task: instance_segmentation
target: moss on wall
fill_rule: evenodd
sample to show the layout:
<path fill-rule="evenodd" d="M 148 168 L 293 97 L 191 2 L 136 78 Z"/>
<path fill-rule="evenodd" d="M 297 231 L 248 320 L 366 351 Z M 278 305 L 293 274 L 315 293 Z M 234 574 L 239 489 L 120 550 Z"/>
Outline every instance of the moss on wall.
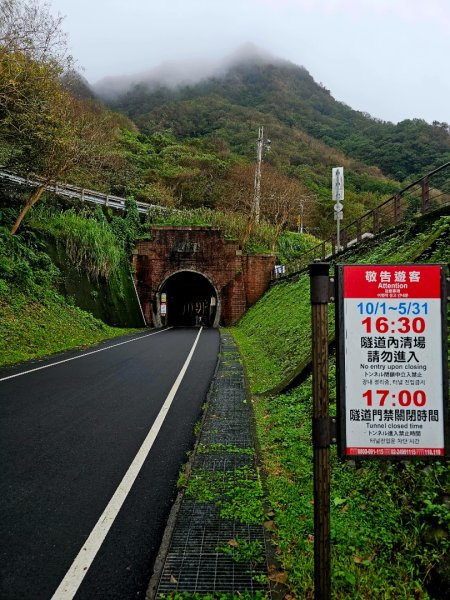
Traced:
<path fill-rule="evenodd" d="M 140 327 L 144 326 L 143 320 L 132 281 L 132 276 L 129 265 L 124 262 L 118 271 L 113 272 L 107 281 L 103 276 L 92 280 L 83 272 L 75 268 L 69 260 L 64 247 L 53 240 L 46 239 L 47 252 L 61 272 L 59 287 L 61 293 L 68 298 L 73 298 L 75 304 L 110 325 L 120 327 Z"/>

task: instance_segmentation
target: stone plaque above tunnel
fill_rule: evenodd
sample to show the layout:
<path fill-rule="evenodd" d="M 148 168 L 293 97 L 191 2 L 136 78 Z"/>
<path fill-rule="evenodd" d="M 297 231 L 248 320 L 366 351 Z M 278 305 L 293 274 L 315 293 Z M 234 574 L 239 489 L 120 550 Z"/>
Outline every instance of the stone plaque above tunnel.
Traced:
<path fill-rule="evenodd" d="M 243 254 L 237 242 L 226 240 L 221 230 L 210 227 L 194 226 L 156 226 L 150 228 L 151 239 L 138 241 L 133 256 L 136 287 L 148 325 L 158 327 L 166 325 L 181 326 L 203 325 L 207 326 L 230 325 L 236 322 L 248 308 L 258 300 L 268 288 L 275 263 L 275 256 L 268 254 Z"/>

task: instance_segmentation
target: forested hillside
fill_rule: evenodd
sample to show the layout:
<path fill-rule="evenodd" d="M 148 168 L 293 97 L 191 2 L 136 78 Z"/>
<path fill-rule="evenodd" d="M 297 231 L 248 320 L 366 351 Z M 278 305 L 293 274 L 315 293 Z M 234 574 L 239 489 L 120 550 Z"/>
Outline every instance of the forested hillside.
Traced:
<path fill-rule="evenodd" d="M 235 57 L 220 73 L 194 84 L 169 88 L 145 81 L 105 104 L 94 95 L 87 82 L 78 74 L 68 51 L 68 41 L 62 30 L 62 19 L 52 17 L 47 6 L 25 0 L 13 0 L 0 4 L 0 164 L 19 173 L 41 177 L 42 183 L 18 204 L 18 194 L 10 196 L 2 216 L 2 224 L 14 233 L 38 201 L 55 204 L 45 191 L 51 181 L 63 181 L 136 200 L 177 208 L 219 211 L 223 224 L 240 222 L 226 234 L 235 236 L 246 248 L 261 247 L 261 234 L 252 243 L 256 144 L 259 127 L 264 126 L 264 143 L 260 202 L 262 227 L 268 227 L 263 246 L 277 250 L 276 238 L 286 231 L 303 230 L 322 238 L 334 231 L 331 202 L 331 167 L 339 165 L 345 168 L 345 198 L 344 219 L 354 220 L 400 189 L 401 185 L 450 159 L 450 137 L 447 123 L 428 124 L 419 120 L 394 124 L 381 122 L 334 100 L 330 92 L 316 82 L 306 69 L 269 56 L 255 49 Z M 204 212 L 201 217 L 211 223 L 216 218 Z M 186 212 L 186 220 L 200 217 Z M 295 248 L 304 245 L 295 241 Z"/>
<path fill-rule="evenodd" d="M 448 124 L 435 121 L 431 126 L 421 119 L 402 121 L 397 125 L 379 120 L 335 100 L 330 91 L 317 83 L 306 69 L 285 61 L 254 55 L 250 58 L 233 64 L 225 75 L 210 78 L 197 84 L 173 89 L 158 86 L 156 81 L 150 87 L 143 83 L 136 86 L 113 102 L 112 106 L 125 113 L 147 131 L 169 129 L 180 138 L 209 136 L 214 135 L 226 141 L 235 152 L 249 156 L 251 151 L 250 138 L 244 134 L 245 126 L 258 119 L 270 126 L 270 136 L 275 139 L 277 131 L 281 129 L 276 151 L 284 166 L 317 162 L 316 152 L 325 150 L 316 144 L 309 152 L 292 148 L 296 133 L 302 132 L 310 135 L 309 148 L 317 140 L 366 165 L 379 167 L 384 174 L 399 181 L 420 176 L 450 159 L 450 137 Z"/>
<path fill-rule="evenodd" d="M 155 80 L 139 83 L 113 100 L 107 93 L 109 109 L 94 94 L 88 83 L 79 75 L 68 53 L 68 41 L 62 30 L 62 18 L 53 18 L 46 7 L 26 0 L 12 0 L 0 6 L 0 163 L 7 168 L 41 177 L 44 184 L 33 191 L 18 212 L 13 228 L 17 229 L 31 207 L 44 197 L 48 182 L 60 180 L 142 201 L 185 209 L 206 207 L 232 215 L 239 214 L 251 221 L 254 193 L 256 142 L 259 127 L 264 126 L 264 141 L 272 140 L 263 153 L 261 189 L 261 220 L 279 232 L 300 228 L 322 238 L 334 230 L 330 200 L 331 167 L 344 165 L 346 176 L 345 218 L 357 218 L 397 191 L 403 182 L 412 180 L 450 159 L 450 136 L 447 123 L 430 124 L 417 120 L 394 124 L 381 122 L 334 100 L 330 92 L 315 81 L 305 68 L 274 58 L 255 49 L 237 55 L 220 73 L 194 84 L 168 88 Z M 248 230 L 239 241 L 247 244 Z"/>
<path fill-rule="evenodd" d="M 431 125 L 419 119 L 404 121 L 396 125 L 378 120 L 336 101 L 328 90 L 316 82 L 306 69 L 285 61 L 270 58 L 254 49 L 245 59 L 241 54 L 221 73 L 193 84 L 168 87 L 153 79 L 135 84 L 122 94 L 112 98 L 107 94 L 108 81 L 101 88 L 111 107 L 129 117 L 139 128 L 139 141 L 146 149 L 145 186 L 140 185 L 143 196 L 151 191 L 184 206 L 224 207 L 248 211 L 252 196 L 256 138 L 259 126 L 264 125 L 266 137 L 271 139 L 270 152 L 264 154 L 262 187 L 263 213 L 268 220 L 273 219 L 270 208 L 273 198 L 281 195 L 280 190 L 290 186 L 297 201 L 290 201 L 290 214 L 305 213 L 305 225 L 320 236 L 327 235 L 334 226 L 330 219 L 330 169 L 340 164 L 346 169 L 346 207 L 353 217 L 359 216 L 399 189 L 399 182 L 407 184 L 450 159 L 450 137 L 448 124 L 435 122 Z M 118 87 L 114 77 L 108 85 Z M 165 168 L 154 168 L 158 161 Z M 292 218 L 288 226 L 295 226 Z"/>

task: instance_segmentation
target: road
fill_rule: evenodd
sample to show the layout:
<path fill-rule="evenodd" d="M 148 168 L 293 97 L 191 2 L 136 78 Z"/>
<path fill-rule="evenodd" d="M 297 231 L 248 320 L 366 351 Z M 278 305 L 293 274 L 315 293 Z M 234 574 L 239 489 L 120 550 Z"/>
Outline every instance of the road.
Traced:
<path fill-rule="evenodd" d="M 143 598 L 170 509 L 176 495 L 176 481 L 180 466 L 186 461 L 186 452 L 193 447 L 193 428 L 199 417 L 215 367 L 220 335 L 214 329 L 192 329 L 165 330 L 116 339 L 99 346 L 97 351 L 72 352 L 0 372 L 1 417 L 0 422 L 0 599 L 13 599 L 114 599 Z"/>

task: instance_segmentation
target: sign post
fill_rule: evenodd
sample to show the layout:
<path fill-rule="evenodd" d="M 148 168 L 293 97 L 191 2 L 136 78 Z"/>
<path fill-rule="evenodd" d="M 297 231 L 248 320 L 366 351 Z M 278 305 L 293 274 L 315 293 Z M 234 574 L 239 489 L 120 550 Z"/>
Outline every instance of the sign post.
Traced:
<path fill-rule="evenodd" d="M 309 265 L 311 298 L 312 342 L 313 422 L 313 475 L 314 497 L 314 596 L 315 600 L 329 600 L 331 595 L 330 534 L 330 466 L 329 459 L 332 440 L 332 422 L 329 415 L 328 358 L 328 306 L 330 293 L 329 264 L 319 262 Z"/>
<path fill-rule="evenodd" d="M 338 383 L 338 403 L 340 430 L 339 451 L 342 458 L 441 458 L 449 455 L 449 434 L 445 265 L 337 265 Z"/>

